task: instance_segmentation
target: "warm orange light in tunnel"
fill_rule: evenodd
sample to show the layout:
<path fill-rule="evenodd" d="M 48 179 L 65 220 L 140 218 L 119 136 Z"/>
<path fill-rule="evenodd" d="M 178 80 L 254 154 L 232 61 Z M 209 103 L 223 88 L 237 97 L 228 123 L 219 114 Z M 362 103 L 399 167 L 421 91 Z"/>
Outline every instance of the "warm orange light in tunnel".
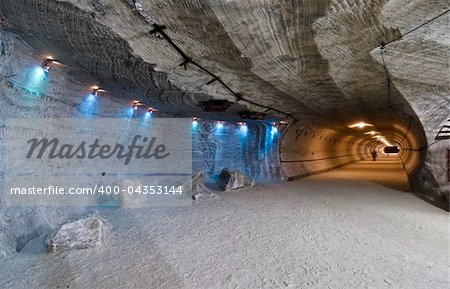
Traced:
<path fill-rule="evenodd" d="M 375 139 L 376 139 L 380 142 L 387 146 L 392 146 L 392 144 L 387 141 L 385 137 L 380 135 L 376 135 L 376 136 L 371 137 Z"/>
<path fill-rule="evenodd" d="M 48 62 L 52 63 L 53 64 L 59 65 L 63 65 L 62 63 L 57 60 L 52 56 L 51 55 L 47 55 L 45 58 L 45 61 Z"/>
<path fill-rule="evenodd" d="M 379 134 L 379 132 L 373 131 L 371 131 L 369 132 L 364 133 L 367 135 L 372 135 Z"/>
<path fill-rule="evenodd" d="M 352 124 L 347 127 L 352 128 L 359 128 L 361 129 L 367 127 L 373 127 L 373 125 L 368 123 L 362 122 L 358 122 L 353 124 Z"/>
<path fill-rule="evenodd" d="M 94 86 L 90 86 L 92 87 L 90 88 L 93 95 L 98 96 L 98 93 L 101 92 L 105 92 L 107 91 L 101 88 L 97 85 L 92 85 Z"/>

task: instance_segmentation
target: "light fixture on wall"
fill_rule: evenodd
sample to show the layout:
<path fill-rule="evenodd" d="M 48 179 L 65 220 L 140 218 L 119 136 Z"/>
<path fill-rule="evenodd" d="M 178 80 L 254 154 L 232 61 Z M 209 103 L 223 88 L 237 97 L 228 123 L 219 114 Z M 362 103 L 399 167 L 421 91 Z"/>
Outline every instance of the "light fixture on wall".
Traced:
<path fill-rule="evenodd" d="M 359 122 L 355 123 L 347 126 L 350 128 L 357 128 L 361 129 L 367 127 L 373 127 L 373 124 L 371 124 L 363 122 Z"/>
<path fill-rule="evenodd" d="M 194 128 L 198 127 L 198 126 L 199 122 L 198 124 L 199 118 L 197 117 L 193 117 L 192 120 L 192 127 Z"/>
<path fill-rule="evenodd" d="M 132 107 L 135 111 L 138 110 L 138 107 L 143 104 L 142 103 L 141 101 L 134 100 L 136 101 L 133 101 Z"/>
<path fill-rule="evenodd" d="M 52 64 L 62 64 L 57 60 L 55 59 L 51 56 L 47 56 L 44 60 L 41 65 L 45 72 L 46 73 L 48 73 L 50 69 Z"/>
<path fill-rule="evenodd" d="M 152 107 L 149 107 L 148 110 L 149 113 L 152 113 L 157 111 L 157 109 Z"/>
<path fill-rule="evenodd" d="M 248 129 L 249 131 L 247 124 L 244 122 L 238 122 L 240 135 L 243 137 L 246 137 L 248 134 Z"/>
<path fill-rule="evenodd" d="M 375 135 L 380 133 L 375 131 L 369 131 L 371 132 L 367 132 L 364 134 L 369 135 Z"/>
<path fill-rule="evenodd" d="M 91 87 L 91 93 L 95 96 L 99 96 L 97 95 L 101 92 L 106 92 L 106 90 L 99 87 L 100 86 L 95 85 Z"/>
<path fill-rule="evenodd" d="M 222 121 L 218 121 L 216 122 L 216 126 L 218 129 L 222 129 L 224 126 L 224 122 Z"/>
<path fill-rule="evenodd" d="M 376 139 L 380 142 L 387 146 L 392 146 L 391 143 L 388 142 L 384 136 L 380 135 L 376 135 L 376 136 L 371 137 L 375 139 Z"/>

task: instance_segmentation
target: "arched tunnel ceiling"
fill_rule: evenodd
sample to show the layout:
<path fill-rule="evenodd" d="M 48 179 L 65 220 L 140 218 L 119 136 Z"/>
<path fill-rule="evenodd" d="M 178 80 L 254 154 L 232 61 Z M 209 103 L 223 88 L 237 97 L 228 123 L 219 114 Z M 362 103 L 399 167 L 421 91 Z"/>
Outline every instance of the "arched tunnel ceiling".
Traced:
<path fill-rule="evenodd" d="M 287 112 L 298 119 L 312 119 L 351 133 L 345 126 L 354 121 L 363 120 L 374 124 L 377 130 L 389 132 L 397 138 L 408 130 L 411 121 L 419 123 L 415 112 L 408 101 L 422 102 L 407 87 L 433 87 L 437 90 L 448 91 L 447 79 L 449 41 L 445 34 L 448 29 L 448 14 L 428 24 L 419 30 L 389 44 L 385 49 L 386 71 L 383 65 L 379 45 L 398 38 L 448 9 L 448 1 L 372 0 L 238 0 L 139 0 L 143 10 L 158 23 L 167 26 L 167 34 L 192 58 L 215 73 L 232 88 L 252 101 Z M 148 33 L 153 28 L 132 9 L 131 0 L 1 0 L 0 13 L 4 18 L 3 29 L 10 29 L 37 50 L 37 58 L 50 53 L 63 62 L 86 85 L 101 83 L 116 97 L 141 98 L 161 111 L 185 116 L 202 115 L 197 102 L 211 98 L 236 100 L 231 94 L 216 82 L 206 86 L 212 77 L 189 65 L 187 71 L 178 65 L 184 60 L 167 42 Z M 232 106 L 231 112 L 241 110 L 245 104 Z M 259 107 L 247 105 L 250 110 L 263 111 Z M 388 93 L 387 71 L 392 85 Z M 402 92 L 396 86 L 397 82 L 402 85 Z"/>

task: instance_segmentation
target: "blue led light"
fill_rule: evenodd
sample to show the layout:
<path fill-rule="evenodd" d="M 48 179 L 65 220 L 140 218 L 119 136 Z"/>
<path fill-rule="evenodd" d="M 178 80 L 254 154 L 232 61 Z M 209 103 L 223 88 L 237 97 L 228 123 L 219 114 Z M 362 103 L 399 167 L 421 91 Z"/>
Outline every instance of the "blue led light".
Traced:
<path fill-rule="evenodd" d="M 152 111 L 148 111 L 144 113 L 141 118 L 141 123 L 146 126 L 150 124 L 153 114 L 153 112 Z"/>
<path fill-rule="evenodd" d="M 97 98 L 94 94 L 90 93 L 85 96 L 85 100 L 86 102 L 91 104 L 97 102 Z"/>
<path fill-rule="evenodd" d="M 197 120 L 193 120 L 192 123 L 192 128 L 196 129 L 199 125 L 198 121 Z"/>
<path fill-rule="evenodd" d="M 214 132 L 217 135 L 221 135 L 223 132 L 225 128 L 225 126 L 223 122 L 221 121 L 217 121 L 215 125 Z"/>
<path fill-rule="evenodd" d="M 241 136 L 245 136 L 244 137 L 248 135 L 248 128 L 247 124 L 243 123 L 241 124 L 240 125 L 239 131 Z"/>
<path fill-rule="evenodd" d="M 278 128 L 276 126 L 272 126 L 271 133 L 272 138 L 274 138 L 278 133 Z"/>
<path fill-rule="evenodd" d="M 130 107 L 126 109 L 125 113 L 125 117 L 129 118 L 133 118 L 135 114 L 135 109 L 132 107 Z"/>
<path fill-rule="evenodd" d="M 41 67 L 37 66 L 38 67 L 35 67 L 34 71 L 34 75 L 38 78 L 40 78 L 45 77 L 46 69 L 45 69 Z"/>
<path fill-rule="evenodd" d="M 26 88 L 31 91 L 34 92 L 41 94 L 43 91 L 44 84 L 46 81 L 47 75 L 45 71 L 45 69 L 40 66 L 35 66 L 28 72 L 26 77 L 27 79 Z"/>
<path fill-rule="evenodd" d="M 85 95 L 84 94 L 83 100 L 81 104 L 81 112 L 84 117 L 92 117 L 98 113 L 98 99 L 94 94 L 90 93 L 89 93 Z"/>

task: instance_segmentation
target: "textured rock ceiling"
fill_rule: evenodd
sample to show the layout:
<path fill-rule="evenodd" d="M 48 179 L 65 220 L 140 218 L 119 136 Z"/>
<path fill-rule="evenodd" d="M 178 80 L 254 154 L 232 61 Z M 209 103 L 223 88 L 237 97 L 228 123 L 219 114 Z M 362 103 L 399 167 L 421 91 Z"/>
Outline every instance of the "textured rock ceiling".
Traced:
<path fill-rule="evenodd" d="M 359 120 L 364 120 L 375 124 L 377 129 L 387 132 L 404 131 L 411 119 L 419 123 L 415 112 L 408 101 L 419 107 L 428 102 L 417 97 L 416 91 L 433 87 L 441 94 L 449 89 L 447 82 L 449 39 L 447 34 L 449 18 L 446 14 L 414 32 L 387 45 L 385 59 L 392 85 L 388 93 L 386 72 L 382 63 L 379 45 L 398 38 L 448 9 L 448 1 L 383 0 L 186 0 L 140 0 L 143 9 L 156 23 L 167 26 L 166 33 L 194 60 L 215 73 L 234 90 L 250 100 L 291 114 L 298 119 L 315 119 L 337 127 Z M 201 114 L 197 102 L 211 98 L 226 99 L 235 102 L 235 98 L 217 82 L 205 85 L 212 77 L 189 64 L 187 71 L 178 65 L 184 60 L 167 42 L 148 33 L 152 28 L 133 8 L 129 0 L 1 0 L 0 13 L 6 19 L 5 24 L 36 49 L 36 58 L 50 53 L 63 62 L 88 85 L 98 83 L 108 88 L 112 95 L 133 98 L 139 98 L 163 111 L 179 115 L 215 117 L 221 116 Z M 252 110 L 265 111 L 259 107 L 242 102 L 233 106 L 229 111 L 236 112 L 246 105 Z M 405 84 L 402 90 L 397 89 L 396 83 Z M 92 77 L 85 77 L 88 71 Z"/>

